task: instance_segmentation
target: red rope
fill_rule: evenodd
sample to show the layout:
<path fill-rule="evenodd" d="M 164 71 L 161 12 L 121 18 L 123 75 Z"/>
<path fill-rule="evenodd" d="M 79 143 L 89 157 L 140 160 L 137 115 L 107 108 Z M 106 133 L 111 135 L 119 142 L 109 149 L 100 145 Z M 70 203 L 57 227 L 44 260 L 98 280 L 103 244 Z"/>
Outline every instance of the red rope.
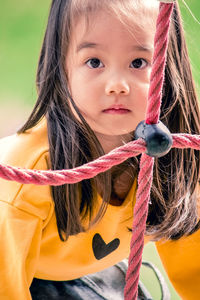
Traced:
<path fill-rule="evenodd" d="M 139 155 L 140 154 L 146 152 L 145 140 L 140 139 L 135 141 L 130 142 L 125 145 L 115 149 L 109 153 L 101 157 L 94 161 L 88 163 L 79 167 L 69 170 L 46 171 L 42 170 L 31 170 L 4 165 L 0 164 L 0 177 L 7 180 L 16 181 L 23 184 L 50 185 L 62 185 L 68 183 L 74 183 L 82 181 L 82 180 L 91 178 L 109 169 L 113 166 L 118 164 L 126 160 L 127 158 Z M 200 151 L 200 135 L 178 134 L 172 134 L 173 140 L 172 148 L 192 148 Z"/>
<path fill-rule="evenodd" d="M 164 74 L 166 59 L 166 55 L 168 43 L 168 34 L 170 22 L 170 17 L 172 13 L 173 8 L 173 4 L 168 4 L 160 3 L 160 9 L 157 21 L 155 38 L 154 41 L 154 53 L 150 81 L 150 85 L 148 99 L 148 105 L 146 115 L 146 124 L 157 124 L 159 120 L 161 103 L 162 95 L 162 90 L 164 78 Z"/>
<path fill-rule="evenodd" d="M 141 158 L 140 165 L 140 171 L 138 177 L 138 188 L 136 196 L 136 203 L 134 209 L 134 217 L 132 231 L 131 247 L 131 251 L 129 257 L 129 267 L 126 276 L 126 284 L 124 294 L 125 292 L 125 299 L 129 300 L 132 299 L 137 299 L 138 289 L 139 276 L 142 259 L 142 254 L 144 246 L 144 237 L 146 226 L 146 222 L 148 211 L 148 205 L 150 198 L 150 192 L 152 183 L 153 173 L 154 158 L 150 157 L 145 154 L 143 154 Z"/>
<path fill-rule="evenodd" d="M 130 142 L 125 145 L 120 147 L 113 150 L 109 153 L 101 157 L 96 160 L 76 168 L 67 170 L 46 171 L 40 170 L 30 170 L 14 167 L 4 165 L 0 165 L 0 177 L 1 177 L 7 180 L 11 180 L 19 182 L 25 184 L 50 185 L 62 185 L 68 183 L 74 183 L 79 182 L 85 179 L 91 178 L 95 176 L 100 173 L 104 172 L 109 169 L 113 166 L 118 164 L 126 160 L 127 158 L 139 155 L 141 153 L 145 152 L 146 149 L 144 140 L 140 139 L 135 141 Z"/>
<path fill-rule="evenodd" d="M 139 278 L 139 274 L 142 258 L 142 253 L 144 245 L 144 237 L 146 226 L 146 220 L 148 212 L 148 205 L 150 197 L 150 193 L 152 182 L 154 159 L 145 154 L 146 148 L 145 142 L 141 139 L 130 142 L 123 146 L 115 149 L 109 153 L 97 159 L 82 166 L 69 170 L 46 171 L 42 170 L 30 170 L 8 166 L 0 165 L 0 177 L 5 179 L 19 182 L 24 184 L 53 185 L 60 185 L 68 183 L 74 183 L 96 176 L 96 175 L 109 169 L 113 166 L 119 164 L 128 158 L 142 154 L 140 165 L 140 171 L 138 177 L 138 181 L 137 200 L 134 209 L 133 231 L 131 243 L 131 251 L 129 259 L 129 267 L 127 273 L 127 281 L 125 289 L 125 300 L 133 300 L 137 299 L 137 290 Z M 155 46 L 152 70 L 150 82 L 150 86 L 146 119 L 146 124 L 156 124 L 159 119 L 160 110 L 162 95 L 162 89 L 164 78 L 164 73 L 166 58 L 166 54 L 168 42 L 168 34 L 171 14 L 173 9 L 173 4 L 168 4 L 160 3 L 160 10 L 157 22 L 157 29 L 155 37 Z M 189 147 L 200 151 L 200 136 L 196 135 L 182 134 L 173 134 L 173 147 L 184 149 Z"/>
<path fill-rule="evenodd" d="M 144 245 L 144 238 L 146 227 L 146 223 L 148 212 L 148 201 L 149 203 L 153 174 L 154 159 L 143 153 L 140 164 L 140 171 L 138 177 L 138 188 L 136 198 L 136 204 L 134 208 L 134 217 L 132 230 L 131 249 L 129 259 L 129 267 L 126 275 L 125 300 L 136 300 L 138 293 L 139 274 L 142 261 L 142 256 Z M 173 10 L 173 4 L 167 4 L 161 3 L 160 5 L 158 19 L 157 17 L 156 32 L 154 42 L 154 52 L 152 68 L 150 80 L 150 85 L 146 118 L 146 124 L 154 124 L 158 123 L 159 119 L 162 96 L 162 90 L 164 78 L 164 74 L 168 41 L 168 35 L 171 15 Z"/>

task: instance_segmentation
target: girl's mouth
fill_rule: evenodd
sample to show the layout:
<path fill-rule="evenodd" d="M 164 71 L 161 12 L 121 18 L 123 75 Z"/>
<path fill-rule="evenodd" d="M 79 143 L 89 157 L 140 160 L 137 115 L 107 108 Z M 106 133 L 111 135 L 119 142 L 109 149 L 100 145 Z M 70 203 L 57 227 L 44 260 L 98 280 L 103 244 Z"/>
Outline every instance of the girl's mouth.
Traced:
<path fill-rule="evenodd" d="M 130 110 L 126 108 L 121 105 L 115 105 L 117 106 L 113 106 L 103 110 L 103 113 L 112 114 L 126 114 L 131 112 Z"/>
<path fill-rule="evenodd" d="M 104 113 L 111 114 L 126 114 L 130 112 L 130 110 L 121 108 L 117 109 L 115 108 L 111 108 L 109 109 L 103 110 Z"/>

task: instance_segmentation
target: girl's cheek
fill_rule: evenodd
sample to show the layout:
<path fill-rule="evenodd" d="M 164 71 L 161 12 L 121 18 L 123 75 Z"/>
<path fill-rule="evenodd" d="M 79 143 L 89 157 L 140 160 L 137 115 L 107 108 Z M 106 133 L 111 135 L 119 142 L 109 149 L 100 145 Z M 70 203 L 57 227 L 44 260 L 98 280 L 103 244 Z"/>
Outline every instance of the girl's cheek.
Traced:
<path fill-rule="evenodd" d="M 144 82 L 148 84 L 149 86 L 150 82 L 151 70 L 151 68 L 148 68 L 144 74 Z"/>

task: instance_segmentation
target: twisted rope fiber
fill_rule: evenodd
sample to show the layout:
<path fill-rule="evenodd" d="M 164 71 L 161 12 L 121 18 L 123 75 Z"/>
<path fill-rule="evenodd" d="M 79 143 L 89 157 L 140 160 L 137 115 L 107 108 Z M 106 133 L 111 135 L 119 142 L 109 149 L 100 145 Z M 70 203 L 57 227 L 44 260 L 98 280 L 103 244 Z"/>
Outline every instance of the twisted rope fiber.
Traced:
<path fill-rule="evenodd" d="M 137 200 L 134 209 L 134 214 L 133 229 L 131 243 L 130 248 L 131 246 L 131 252 L 129 258 L 129 266 L 126 277 L 125 299 L 137 299 L 138 288 L 139 274 L 140 269 L 142 261 L 142 255 L 144 244 L 144 237 L 146 225 L 146 221 L 148 212 L 148 205 L 150 198 L 150 191 L 152 183 L 152 175 L 153 171 L 154 159 L 144 154 L 141 158 L 140 167 L 140 171 L 138 177 L 138 188 L 136 198 Z"/>
<path fill-rule="evenodd" d="M 148 212 L 148 205 L 150 197 L 150 191 L 152 183 L 154 159 L 146 155 L 146 143 L 141 139 L 130 142 L 125 145 L 115 149 L 109 153 L 97 159 L 82 166 L 69 170 L 46 171 L 42 170 L 29 170 L 0 164 L 0 177 L 5 179 L 19 182 L 25 184 L 50 185 L 60 185 L 68 183 L 74 183 L 91 178 L 102 172 L 104 172 L 113 166 L 119 164 L 130 157 L 136 156 L 143 153 L 140 164 L 140 171 L 138 177 L 138 181 L 137 200 L 134 209 L 133 231 L 131 243 L 131 251 L 129 259 L 129 266 L 127 274 L 127 283 L 125 289 L 125 300 L 133 300 L 137 299 L 137 289 L 139 278 L 139 272 L 141 264 L 143 247 L 144 247 L 144 237 Z M 173 4 L 160 4 L 160 11 L 157 22 L 157 30 L 155 38 L 155 50 L 152 69 L 147 111 L 146 116 L 146 124 L 156 124 L 159 119 L 165 63 L 166 59 L 166 53 L 168 41 L 167 37 L 169 28 L 169 22 L 173 7 Z M 173 148 L 181 148 L 179 149 L 190 148 L 200 150 L 200 136 L 196 135 L 182 134 L 173 134 Z"/>
<path fill-rule="evenodd" d="M 148 213 L 148 206 L 150 198 L 150 193 L 152 184 L 153 174 L 154 158 L 150 157 L 143 153 L 140 163 L 140 171 L 138 177 L 138 188 L 136 196 L 136 203 L 134 209 L 134 216 L 132 230 L 132 236 L 130 248 L 129 265 L 126 277 L 126 284 L 124 292 L 125 300 L 137 300 L 138 288 L 140 269 L 142 261 L 142 256 L 144 245 L 144 238 L 146 226 L 146 222 Z M 158 19 L 157 17 L 156 32 L 154 42 L 154 51 L 152 69 L 150 79 L 150 84 L 145 124 L 157 124 L 159 120 L 160 111 L 162 96 L 162 90 L 164 79 L 164 74 L 168 41 L 168 35 L 171 15 L 173 10 L 173 4 L 168 4 L 160 3 Z"/>
<path fill-rule="evenodd" d="M 126 160 L 127 158 L 139 155 L 140 154 L 146 152 L 146 144 L 144 140 L 140 139 L 135 141 L 130 142 L 125 145 L 115 149 L 109 153 L 101 157 L 96 160 L 76 168 L 67 170 L 46 171 L 42 170 L 31 170 L 4 165 L 0 164 L 0 177 L 6 180 L 15 181 L 24 184 L 47 185 L 55 185 L 53 186 L 62 185 L 68 183 L 74 183 L 82 181 L 82 180 L 91 178 L 99 174 L 108 170 L 113 166 L 118 164 Z M 196 135 L 182 134 L 172 134 L 173 139 L 173 143 L 172 148 L 181 148 L 179 149 L 192 148 L 200 151 L 200 136 Z"/>
<path fill-rule="evenodd" d="M 148 103 L 146 115 L 146 124 L 154 124 L 158 123 L 159 119 L 162 95 L 162 90 L 164 79 L 164 74 L 167 48 L 168 44 L 168 34 L 170 22 L 170 18 L 173 8 L 173 4 L 162 4 L 161 2 L 160 7 L 159 15 L 157 20 L 156 31 L 154 42 L 154 49 L 153 62 L 150 80 L 150 85 L 148 99 Z"/>
<path fill-rule="evenodd" d="M 96 160 L 76 168 L 67 170 L 56 170 L 52 171 L 34 170 L 30 170 L 14 167 L 4 165 L 0 165 L 0 177 L 1 177 L 7 180 L 11 180 L 19 182 L 25 184 L 50 185 L 60 185 L 68 183 L 74 183 L 82 181 L 82 180 L 91 178 L 95 176 L 100 173 L 105 172 L 113 166 L 118 164 L 124 161 L 130 157 L 137 156 L 141 153 L 146 151 L 145 141 L 141 139 L 135 140 L 137 141 L 130 142 L 125 145 L 120 147 L 113 150 L 109 153 L 101 157 Z"/>

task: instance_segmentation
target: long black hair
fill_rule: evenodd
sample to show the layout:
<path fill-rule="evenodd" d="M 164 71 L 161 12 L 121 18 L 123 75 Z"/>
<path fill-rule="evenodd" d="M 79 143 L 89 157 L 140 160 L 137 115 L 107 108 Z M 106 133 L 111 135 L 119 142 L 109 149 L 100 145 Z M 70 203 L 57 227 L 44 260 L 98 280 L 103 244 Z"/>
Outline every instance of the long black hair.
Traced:
<path fill-rule="evenodd" d="M 74 14 L 89 14 L 93 10 L 104 5 L 108 8 L 121 1 L 105 0 L 87 0 L 82 3 L 82 8 L 78 7 L 81 1 L 69 0 L 52 0 L 47 27 L 40 55 L 37 76 L 38 99 L 28 120 L 18 133 L 22 133 L 33 127 L 45 116 L 47 121 L 51 169 L 67 169 L 76 167 L 101 156 L 104 152 L 95 134 L 81 115 L 69 93 L 65 68 L 65 59 L 70 39 L 70 33 L 73 28 L 72 18 Z M 153 235 L 155 239 L 166 238 L 177 239 L 184 235 L 190 234 L 199 227 L 197 211 L 197 197 L 195 191 L 199 176 L 199 152 L 191 149 L 183 150 L 173 149 L 164 157 L 156 159 L 151 199 L 147 223 L 147 234 Z M 181 20 L 178 4 L 175 2 L 171 25 L 163 94 L 161 114 L 161 119 L 172 132 L 200 133 L 200 117 L 197 98 L 195 91 Z M 91 219 L 93 215 L 93 209 L 95 205 L 95 199 L 99 182 L 103 188 L 102 193 L 103 200 L 102 205 L 94 221 L 98 220 L 104 213 L 112 192 L 111 177 L 111 170 L 89 180 L 85 180 L 78 184 L 68 184 L 51 188 L 54 202 L 58 230 L 61 240 L 66 240 L 70 236 L 86 230 L 82 224 L 82 219 L 87 216 Z M 138 171 L 138 159 L 132 159 L 130 164 L 135 178 Z M 80 119 L 75 118 L 70 108 L 69 102 L 71 102 Z"/>

